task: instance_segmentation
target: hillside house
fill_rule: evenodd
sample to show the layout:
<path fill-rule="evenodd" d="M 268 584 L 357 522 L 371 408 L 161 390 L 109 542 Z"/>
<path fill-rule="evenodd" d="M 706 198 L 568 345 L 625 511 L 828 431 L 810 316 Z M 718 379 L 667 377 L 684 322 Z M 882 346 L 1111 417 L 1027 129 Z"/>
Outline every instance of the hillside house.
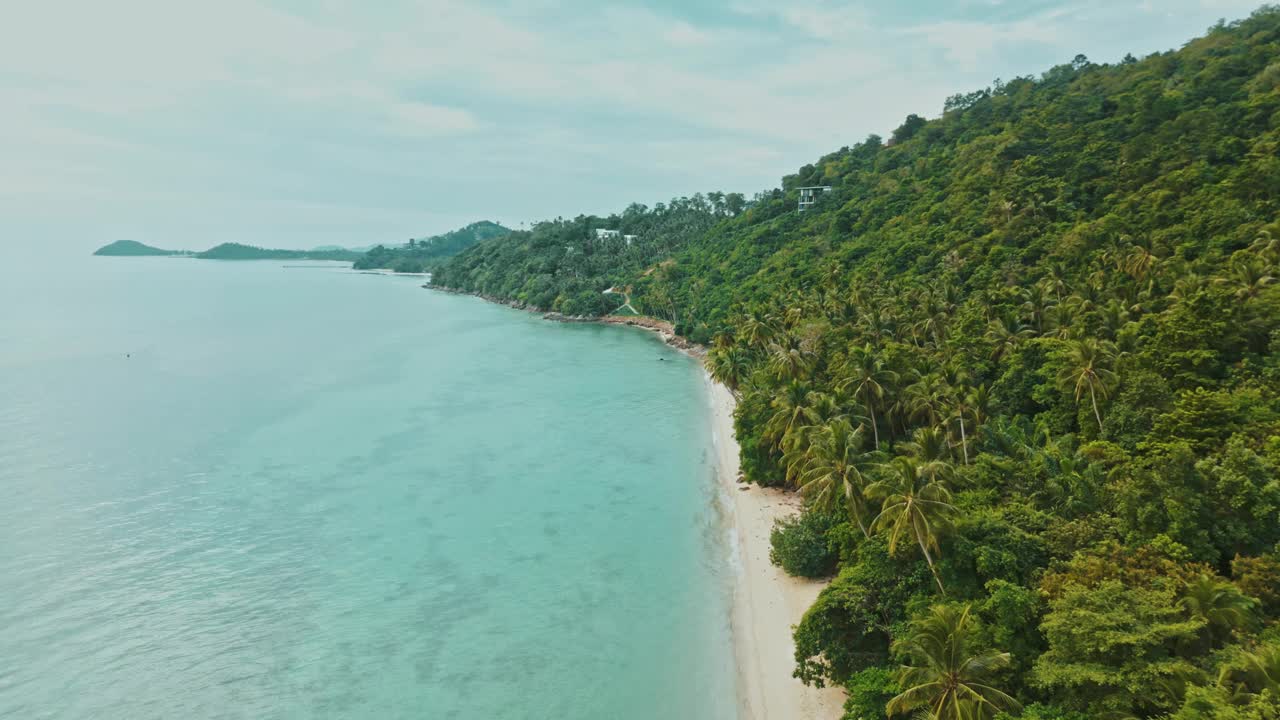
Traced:
<path fill-rule="evenodd" d="M 832 186 L 809 186 L 799 188 L 799 197 L 798 210 L 803 211 L 815 204 L 820 196 L 825 192 L 830 190 Z"/>

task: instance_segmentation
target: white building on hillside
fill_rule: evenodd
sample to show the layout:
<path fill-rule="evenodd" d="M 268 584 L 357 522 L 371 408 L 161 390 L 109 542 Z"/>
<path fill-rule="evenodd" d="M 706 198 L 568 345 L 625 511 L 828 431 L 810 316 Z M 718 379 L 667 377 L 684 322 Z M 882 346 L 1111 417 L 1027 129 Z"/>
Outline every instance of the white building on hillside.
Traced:
<path fill-rule="evenodd" d="M 799 199 L 798 210 L 803 211 L 815 204 L 822 193 L 830 190 L 832 186 L 810 186 L 799 188 Z"/>

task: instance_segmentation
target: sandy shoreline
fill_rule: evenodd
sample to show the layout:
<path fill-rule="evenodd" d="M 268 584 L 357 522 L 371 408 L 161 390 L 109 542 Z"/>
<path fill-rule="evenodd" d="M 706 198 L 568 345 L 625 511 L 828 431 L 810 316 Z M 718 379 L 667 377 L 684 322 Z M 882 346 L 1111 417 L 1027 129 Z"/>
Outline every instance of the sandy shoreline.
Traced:
<path fill-rule="evenodd" d="M 793 677 L 794 655 L 791 627 L 798 622 L 826 583 L 789 577 L 769 561 L 769 536 L 775 519 L 795 513 L 799 506 L 794 494 L 753 485 L 742 491 L 737 482 L 739 467 L 738 446 L 733 434 L 734 399 L 730 391 L 706 377 L 711 404 L 713 429 L 719 478 L 728 496 L 735 548 L 741 564 L 734 590 L 732 629 L 737 666 L 741 717 L 745 720 L 835 720 L 842 715 L 844 692 L 838 688 L 813 689 Z"/>

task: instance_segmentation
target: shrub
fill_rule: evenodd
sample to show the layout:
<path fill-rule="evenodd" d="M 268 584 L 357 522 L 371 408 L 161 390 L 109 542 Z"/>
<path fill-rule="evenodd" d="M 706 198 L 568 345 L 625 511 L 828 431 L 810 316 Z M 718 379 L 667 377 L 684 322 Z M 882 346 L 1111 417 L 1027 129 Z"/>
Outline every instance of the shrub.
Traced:
<path fill-rule="evenodd" d="M 805 511 L 798 515 L 776 521 L 770 537 L 771 548 L 770 561 L 781 567 L 789 574 L 794 576 L 814 578 L 829 576 L 835 572 L 838 555 L 829 545 L 826 535 L 831 525 L 831 519 L 817 512 Z"/>
<path fill-rule="evenodd" d="M 885 707 L 889 700 L 900 692 L 900 688 L 893 679 L 894 671 L 887 667 L 870 667 L 855 673 L 845 685 L 848 697 L 844 705 L 844 720 L 886 720 Z"/>

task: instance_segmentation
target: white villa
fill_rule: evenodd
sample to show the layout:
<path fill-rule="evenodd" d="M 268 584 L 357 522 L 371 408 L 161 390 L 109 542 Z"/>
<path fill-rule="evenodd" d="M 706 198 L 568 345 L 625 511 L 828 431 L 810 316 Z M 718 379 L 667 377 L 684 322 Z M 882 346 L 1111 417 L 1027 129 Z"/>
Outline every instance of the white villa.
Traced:
<path fill-rule="evenodd" d="M 810 186 L 798 188 L 799 196 L 798 210 L 803 211 L 814 205 L 821 194 L 831 189 L 831 186 Z"/>
<path fill-rule="evenodd" d="M 626 245 L 630 246 L 634 241 L 639 239 L 639 235 L 631 234 L 623 235 L 620 230 L 598 228 L 594 230 L 596 240 L 621 240 L 625 241 Z"/>

